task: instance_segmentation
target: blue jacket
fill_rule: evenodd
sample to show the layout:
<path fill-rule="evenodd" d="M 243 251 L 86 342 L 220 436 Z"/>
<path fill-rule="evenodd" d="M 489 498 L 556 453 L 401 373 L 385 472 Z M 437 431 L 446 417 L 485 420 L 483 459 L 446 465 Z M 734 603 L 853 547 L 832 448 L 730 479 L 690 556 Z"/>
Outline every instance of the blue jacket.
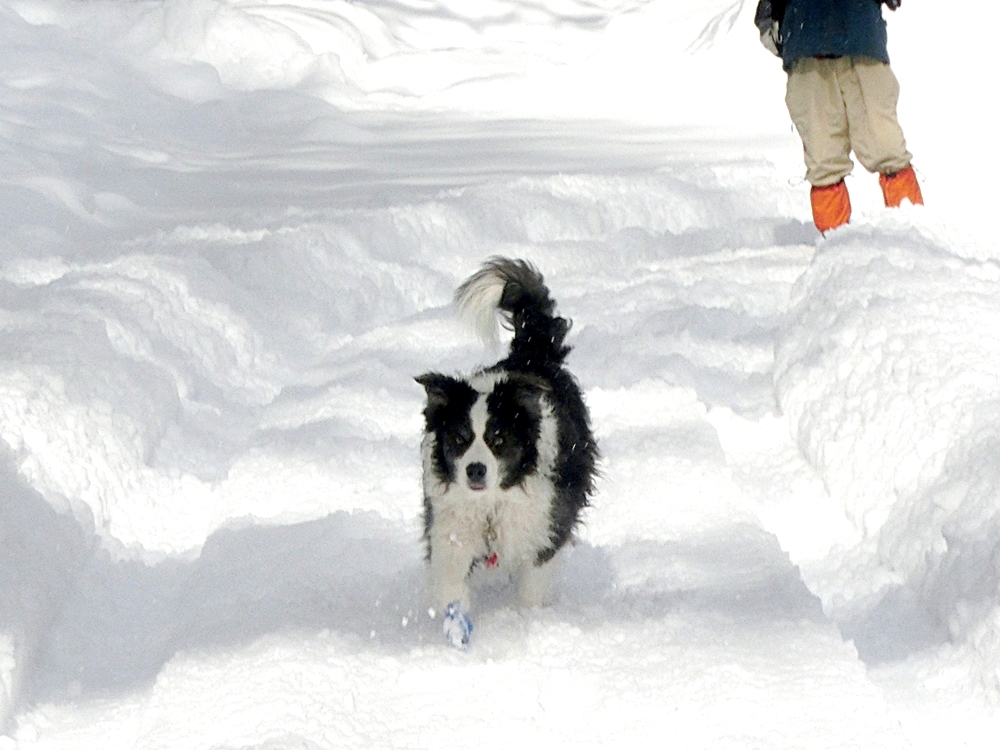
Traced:
<path fill-rule="evenodd" d="M 882 16 L 881 0 L 787 0 L 781 22 L 781 49 L 784 68 L 789 71 L 795 59 L 806 57 L 828 56 L 832 57 L 861 56 L 888 63 L 886 24 Z"/>

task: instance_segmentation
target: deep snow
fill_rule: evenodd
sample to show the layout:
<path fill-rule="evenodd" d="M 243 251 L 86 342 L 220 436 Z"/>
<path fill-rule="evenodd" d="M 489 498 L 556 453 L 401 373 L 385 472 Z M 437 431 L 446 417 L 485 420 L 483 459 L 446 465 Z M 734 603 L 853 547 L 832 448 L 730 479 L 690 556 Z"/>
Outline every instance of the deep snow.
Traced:
<path fill-rule="evenodd" d="M 988 64 L 992 4 L 973 3 L 978 23 L 960 36 L 939 34 L 940 13 L 908 4 L 890 19 L 890 50 L 903 90 L 900 113 L 929 207 L 882 210 L 874 178 L 859 171 L 851 180 L 854 223 L 821 239 L 811 227 L 799 147 L 782 104 L 783 74 L 753 36 L 751 2 L 647 0 L 365 0 L 98 2 L 0 1 L 0 690 L 1 748 L 269 748 L 496 746 L 543 742 L 559 747 L 793 748 L 994 746 L 1000 696 L 1000 474 L 993 459 L 1000 444 L 1000 274 L 987 179 L 998 167 L 986 102 L 967 67 Z M 599 493 L 559 578 L 553 607 L 519 614 L 503 581 L 481 580 L 471 649 L 451 650 L 423 605 L 419 491 L 420 371 L 463 371 L 496 357 L 459 326 L 449 300 L 457 282 L 495 253 L 528 258 L 542 268 L 563 313 L 574 320 L 570 363 L 585 390 L 603 455 Z"/>

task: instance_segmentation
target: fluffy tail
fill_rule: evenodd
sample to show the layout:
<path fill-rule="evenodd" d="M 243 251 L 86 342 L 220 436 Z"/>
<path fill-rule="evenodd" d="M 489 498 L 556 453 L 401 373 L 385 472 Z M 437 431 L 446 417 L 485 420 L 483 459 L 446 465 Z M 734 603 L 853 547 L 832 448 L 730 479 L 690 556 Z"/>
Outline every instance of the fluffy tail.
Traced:
<path fill-rule="evenodd" d="M 548 366 L 560 366 L 571 348 L 562 344 L 571 326 L 570 321 L 554 315 L 555 303 L 550 297 L 542 276 L 534 266 L 526 261 L 495 257 L 487 261 L 482 268 L 463 283 L 456 292 L 456 302 L 463 317 L 469 320 L 481 338 L 490 344 L 498 340 L 497 311 L 505 318 L 507 326 L 515 332 L 506 364 L 523 370 L 544 369 Z"/>

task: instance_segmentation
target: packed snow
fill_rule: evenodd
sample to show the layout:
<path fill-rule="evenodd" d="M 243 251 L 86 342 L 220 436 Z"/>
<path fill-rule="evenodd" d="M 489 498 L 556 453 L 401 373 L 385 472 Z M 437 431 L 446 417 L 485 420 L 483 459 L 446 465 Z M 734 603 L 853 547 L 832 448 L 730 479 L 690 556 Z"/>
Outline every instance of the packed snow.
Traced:
<path fill-rule="evenodd" d="M 984 0 L 962 10 L 976 22 L 943 33 L 941 11 L 915 2 L 888 16 L 890 51 L 902 88 L 900 116 L 928 206 L 884 210 L 874 177 L 859 169 L 851 179 L 854 221 L 822 238 L 811 225 L 800 145 L 784 110 L 781 65 L 758 44 L 749 0 L 451 0 L 0 0 L 0 732 L 0 750 L 437 747 L 993 748 L 1000 722 L 1000 262 L 990 178 L 1000 170 L 989 101 L 974 70 L 988 70 L 997 10 Z M 451 648 L 425 602 L 420 490 L 421 372 L 466 372 L 499 356 L 460 325 L 450 300 L 457 284 L 496 254 L 535 262 L 572 327 L 570 364 L 585 392 L 602 455 L 598 492 L 559 574 L 551 607 L 518 612 L 507 580 L 479 575 L 469 648 Z"/>

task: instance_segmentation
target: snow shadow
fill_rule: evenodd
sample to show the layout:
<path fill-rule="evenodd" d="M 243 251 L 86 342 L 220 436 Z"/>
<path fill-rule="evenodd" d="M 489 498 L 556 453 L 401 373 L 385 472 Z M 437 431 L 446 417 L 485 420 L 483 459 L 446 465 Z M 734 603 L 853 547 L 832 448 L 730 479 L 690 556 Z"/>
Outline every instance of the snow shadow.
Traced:
<path fill-rule="evenodd" d="M 980 403 L 977 424 L 953 445 L 938 477 L 921 492 L 896 506 L 881 530 L 881 547 L 891 554 L 898 573 L 906 575 L 904 581 L 880 593 L 867 607 L 861 607 L 839 626 L 844 636 L 853 640 L 862 659 L 870 665 L 898 661 L 923 650 L 951 642 L 963 642 L 997 615 L 1000 578 L 997 562 L 1000 552 L 1000 470 L 995 458 L 1000 450 L 1000 430 L 997 426 L 1000 405 L 996 402 Z"/>
<path fill-rule="evenodd" d="M 57 513 L 37 492 L 27 486 L 16 473 L 8 451 L 0 449 L 0 658 L 5 645 L 10 649 L 9 659 L 0 659 L 0 732 L 4 731 L 7 723 L 17 709 L 29 671 L 36 658 L 41 635 L 48 630 L 73 587 L 73 582 L 91 551 L 94 536 L 85 534 L 79 523 L 70 516 Z"/>
<path fill-rule="evenodd" d="M 567 560 L 559 586 L 556 607 L 585 628 L 588 621 L 659 619 L 680 611 L 699 613 L 706 617 L 720 616 L 738 625 L 753 626 L 782 620 L 825 622 L 820 600 L 808 590 L 799 572 L 779 546 L 777 538 L 752 523 L 737 523 L 706 530 L 690 538 L 667 541 L 632 541 L 613 548 L 578 545 Z"/>
<path fill-rule="evenodd" d="M 152 567 L 133 561 L 114 561 L 106 551 L 94 549 L 94 537 L 68 516 L 59 515 L 41 498 L 23 487 L 7 466 L 3 475 L 4 564 L 2 574 L 3 630 L 29 634 L 30 648 L 22 648 L 24 670 L 23 695 L 28 702 L 56 701 L 115 694 L 148 685 L 177 652 L 237 647 L 268 634 L 331 630 L 356 638 L 358 647 L 404 652 L 422 643 L 441 644 L 440 623 L 427 617 L 422 602 L 424 567 L 418 531 L 375 514 L 338 512 L 320 520 L 285 526 L 252 526 L 220 530 L 209 538 L 196 561 L 169 560 Z M 715 622 L 718 617 L 746 626 L 778 620 L 823 619 L 818 601 L 810 594 L 774 538 L 752 525 L 735 525 L 700 537 L 676 542 L 629 542 L 610 549 L 581 542 L 569 549 L 557 586 L 554 606 L 544 614 L 590 629 L 613 621 L 662 618 L 682 610 Z M 484 615 L 513 605 L 513 586 L 503 581 L 479 589 L 477 610 Z"/>
<path fill-rule="evenodd" d="M 753 524 L 738 523 L 705 531 L 688 539 L 669 541 L 633 540 L 610 548 L 579 541 L 563 551 L 563 562 L 554 587 L 552 604 L 537 613 L 521 613 L 526 618 L 540 616 L 548 620 L 567 621 L 584 631 L 596 629 L 609 623 L 660 620 L 682 612 L 686 618 L 711 622 L 725 621 L 737 628 L 767 626 L 778 621 L 803 621 L 826 622 L 820 600 L 809 591 L 797 570 L 779 546 L 777 539 Z M 475 617 L 487 616 L 505 609 L 516 609 L 515 585 L 507 576 L 481 570 L 473 576 Z M 432 642 L 439 638 L 435 629 Z"/>
<path fill-rule="evenodd" d="M 193 561 L 169 560 L 152 567 L 136 561 L 113 561 L 106 551 L 96 552 L 82 569 L 58 617 L 43 637 L 28 697 L 37 700 L 56 700 L 83 694 L 96 695 L 116 692 L 151 682 L 171 656 L 181 651 L 237 646 L 269 633 L 332 629 L 366 639 L 411 640 L 401 624 L 404 618 L 413 619 L 421 598 L 423 571 L 418 536 L 374 513 L 337 513 L 318 520 L 286 526 L 254 526 L 217 531 L 208 539 L 199 558 Z"/>
<path fill-rule="evenodd" d="M 875 605 L 838 624 L 841 633 L 845 639 L 853 642 L 861 660 L 870 666 L 874 666 L 901 661 L 924 650 L 945 644 L 949 641 L 948 629 L 914 590 L 909 585 L 893 586 L 882 594 Z"/>

